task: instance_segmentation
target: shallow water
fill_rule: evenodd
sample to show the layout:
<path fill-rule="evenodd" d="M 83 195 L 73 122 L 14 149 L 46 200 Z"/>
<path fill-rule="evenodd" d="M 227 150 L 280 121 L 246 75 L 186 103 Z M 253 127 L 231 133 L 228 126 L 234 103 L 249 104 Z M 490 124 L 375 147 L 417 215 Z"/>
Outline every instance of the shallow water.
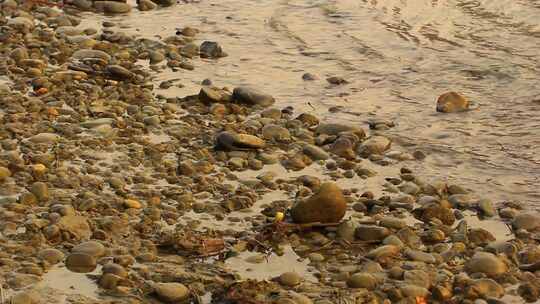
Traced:
<path fill-rule="evenodd" d="M 174 35 L 175 29 L 190 26 L 202 30 L 197 39 L 219 41 L 230 56 L 219 60 L 193 60 L 195 71 L 168 72 L 157 74 L 157 81 L 179 79 L 184 88 L 174 86 L 159 93 L 168 96 L 181 96 L 198 93 L 202 79 L 209 78 L 218 86 L 253 85 L 275 96 L 279 106 L 293 105 L 298 111 L 313 111 L 327 119 L 365 126 L 366 120 L 375 117 L 394 119 L 397 126 L 391 131 L 397 145 L 426 152 L 428 156 L 423 163 L 407 164 L 418 169 L 424 176 L 448 178 L 496 200 L 516 200 L 525 202 L 530 207 L 540 207 L 540 147 L 540 122 L 537 118 L 540 111 L 540 93 L 537 86 L 540 65 L 540 1 L 488 0 L 378 0 L 368 1 L 338 0 L 332 1 L 310 0 L 257 1 L 239 0 L 203 1 L 148 12 L 133 11 L 129 16 L 105 17 L 88 14 L 82 26 L 95 26 L 105 19 L 117 22 L 126 31 L 148 38 Z M 449 90 L 456 90 L 465 94 L 473 101 L 475 110 L 458 114 L 439 114 L 435 112 L 435 101 L 438 95 Z M 329 85 L 324 78 L 331 76 L 343 76 L 350 84 L 338 86 Z M 308 72 L 318 75 L 320 80 L 302 81 L 302 74 Z M 339 113 L 331 113 L 327 110 L 333 106 L 343 106 Z"/>

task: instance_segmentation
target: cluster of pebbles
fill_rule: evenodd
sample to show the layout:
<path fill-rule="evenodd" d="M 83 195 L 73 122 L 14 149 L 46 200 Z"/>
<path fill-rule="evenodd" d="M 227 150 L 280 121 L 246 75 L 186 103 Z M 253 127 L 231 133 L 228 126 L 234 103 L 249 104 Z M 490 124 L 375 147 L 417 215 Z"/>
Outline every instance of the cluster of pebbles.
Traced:
<path fill-rule="evenodd" d="M 153 74 L 162 70 L 193 69 L 192 60 L 227 56 L 217 42 L 196 43 L 197 30 L 189 27 L 161 40 L 139 39 L 114 30 L 78 29 L 80 9 L 109 11 L 122 6 L 123 2 L 74 0 L 62 9 L 32 4 L 32 1 L 4 0 L 0 5 L 0 280 L 3 299 L 19 304 L 60 303 L 320 303 L 516 303 L 537 301 L 540 296 L 540 214 L 513 201 L 495 204 L 465 188 L 440 181 L 427 182 L 405 164 L 419 162 L 426 156 L 421 152 L 399 151 L 385 133 L 394 124 L 383 120 L 371 120 L 368 127 L 326 122 L 309 113 L 295 113 L 294 107 L 276 108 L 273 96 L 248 87 L 218 88 L 207 82 L 197 95 L 169 99 L 154 93 Z M 467 101 L 457 93 L 448 93 L 439 99 L 437 110 L 448 113 L 469 105 Z M 277 258 L 280 274 L 265 278 L 265 265 Z M 83 277 L 96 289 L 87 293 Z M 152 6 L 153 2 L 140 0 L 139 5 Z M 294 258 L 279 261 L 286 252 Z M 240 259 L 243 273 L 234 269 Z M 260 268 L 257 279 L 249 274 Z"/>

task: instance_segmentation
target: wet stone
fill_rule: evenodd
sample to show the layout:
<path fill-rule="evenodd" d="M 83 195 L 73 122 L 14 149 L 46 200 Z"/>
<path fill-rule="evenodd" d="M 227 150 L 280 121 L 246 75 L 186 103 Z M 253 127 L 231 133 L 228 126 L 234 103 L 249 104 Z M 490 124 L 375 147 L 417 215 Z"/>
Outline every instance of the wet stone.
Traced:
<path fill-rule="evenodd" d="M 95 270 L 97 266 L 97 262 L 96 258 L 90 255 L 82 253 L 73 253 L 68 255 L 65 262 L 66 267 L 71 271 L 79 273 L 86 273 L 91 272 Z"/>

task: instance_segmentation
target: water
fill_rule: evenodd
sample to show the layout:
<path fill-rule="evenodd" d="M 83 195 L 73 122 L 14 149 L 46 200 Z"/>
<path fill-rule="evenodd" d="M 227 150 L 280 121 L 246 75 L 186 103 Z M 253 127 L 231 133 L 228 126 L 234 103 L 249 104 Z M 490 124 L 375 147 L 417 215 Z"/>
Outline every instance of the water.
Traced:
<path fill-rule="evenodd" d="M 179 78 L 184 88 L 173 87 L 158 92 L 171 97 L 197 93 L 202 79 L 211 78 L 217 86 L 253 85 L 276 96 L 279 106 L 293 105 L 297 111 L 310 111 L 327 119 L 365 126 L 369 118 L 377 117 L 393 119 L 397 126 L 390 132 L 395 138 L 394 144 L 404 149 L 424 151 L 428 156 L 423 163 L 408 163 L 426 177 L 446 177 L 495 200 L 521 200 L 530 208 L 540 207 L 540 122 L 540 92 L 538 86 L 540 62 L 540 1 L 536 0 L 353 0 L 297 0 L 272 1 L 238 0 L 204 1 L 148 12 L 133 11 L 129 16 L 113 17 L 98 17 L 89 14 L 83 26 L 95 25 L 105 19 L 115 21 L 127 28 L 121 29 L 147 38 L 173 36 L 175 29 L 190 26 L 202 30 L 197 39 L 219 41 L 229 56 L 218 61 L 194 59 L 195 71 L 166 72 L 156 75 L 157 81 Z M 437 95 L 450 90 L 460 91 L 474 101 L 474 111 L 457 114 L 439 114 L 434 111 Z M 341 75 L 350 83 L 340 86 L 329 85 L 324 78 Z M 318 75 L 320 80 L 303 82 L 302 75 L 307 72 Z M 329 114 L 328 108 L 342 105 L 343 111 Z"/>

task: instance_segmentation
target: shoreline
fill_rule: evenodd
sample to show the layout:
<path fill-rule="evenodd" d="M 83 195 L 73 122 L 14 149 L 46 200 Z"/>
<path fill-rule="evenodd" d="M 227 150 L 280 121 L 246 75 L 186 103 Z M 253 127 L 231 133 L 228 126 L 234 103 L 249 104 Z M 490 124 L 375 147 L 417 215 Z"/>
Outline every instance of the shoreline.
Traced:
<path fill-rule="evenodd" d="M 540 294 L 540 214 L 513 202 L 494 202 L 460 185 L 427 180 L 404 163 L 424 160 L 424 153 L 395 147 L 389 134 L 395 124 L 390 120 L 373 117 L 368 125 L 329 122 L 311 113 L 308 106 L 277 108 L 273 95 L 250 87 L 222 88 L 205 79 L 198 95 L 170 97 L 157 95 L 158 89 L 181 85 L 181 81 L 154 81 L 165 69 L 181 74 L 227 56 L 227 46 L 211 41 L 199 41 L 197 29 L 185 27 L 160 39 L 136 39 L 109 22 L 100 33 L 96 28 L 79 29 L 80 17 L 50 7 L 28 9 L 4 0 L 0 17 L 3 64 L 0 68 L 0 134 L 2 149 L 0 160 L 0 259 L 0 283 L 16 303 L 320 303 L 473 303 L 521 303 L 538 301 Z M 341 85 L 345 79 L 328 79 L 329 85 Z"/>

